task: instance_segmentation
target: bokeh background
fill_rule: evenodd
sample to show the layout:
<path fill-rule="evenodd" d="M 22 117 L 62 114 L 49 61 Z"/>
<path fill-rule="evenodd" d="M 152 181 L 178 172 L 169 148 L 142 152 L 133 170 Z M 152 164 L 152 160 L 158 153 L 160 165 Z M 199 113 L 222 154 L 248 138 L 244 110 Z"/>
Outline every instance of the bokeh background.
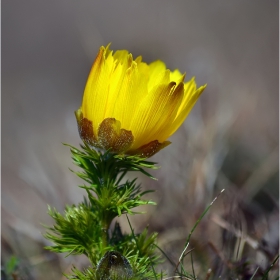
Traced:
<path fill-rule="evenodd" d="M 113 1 L 85 0 L 81 1 L 61 0 L 38 1 L 34 0 L 2 0 L 2 197 L 1 201 L 2 233 L 2 269 L 12 255 L 19 259 L 19 272 L 27 279 L 65 279 L 61 274 L 69 272 L 73 262 L 79 267 L 87 266 L 87 261 L 84 257 L 67 258 L 45 251 L 43 247 L 50 244 L 42 237 L 43 224 L 51 225 L 52 221 L 47 214 L 47 204 L 52 205 L 62 212 L 65 205 L 81 202 L 84 192 L 76 186 L 82 183 L 67 168 L 73 168 L 69 150 L 62 143 L 77 145 L 81 142 L 78 135 L 74 111 L 80 106 L 85 83 L 92 63 L 100 46 L 110 43 L 113 50 L 127 49 L 135 56 L 142 55 L 145 62 L 162 59 L 170 69 L 178 68 L 187 74 L 187 80 L 195 75 L 198 86 L 207 83 L 207 88 L 184 124 L 171 139 L 172 144 L 151 159 L 160 163 L 161 169 L 152 173 L 159 179 L 155 181 L 140 176 L 143 187 L 157 190 L 151 197 L 159 203 L 157 207 L 150 206 L 146 208 L 147 214 L 131 217 L 131 221 L 138 232 L 149 224 L 149 230 L 159 232 L 159 244 L 173 262 L 177 263 L 187 236 L 200 214 L 221 190 L 226 189 L 194 232 L 190 245 L 196 274 L 205 279 L 208 268 L 212 269 L 212 278 L 234 271 L 243 279 L 259 266 L 259 271 L 265 270 L 275 257 L 279 247 L 278 198 L 278 151 L 279 129 L 278 114 L 279 50 L 279 2 L 262 0 L 246 1 L 241 0 L 229 1 L 219 0 L 205 1 L 168 0 L 140 1 L 123 0 Z M 171 276 L 174 268 L 167 260 L 162 266 Z M 123 230 L 128 230 L 127 221 L 121 220 Z M 186 259 L 186 266 L 190 265 L 190 254 Z"/>

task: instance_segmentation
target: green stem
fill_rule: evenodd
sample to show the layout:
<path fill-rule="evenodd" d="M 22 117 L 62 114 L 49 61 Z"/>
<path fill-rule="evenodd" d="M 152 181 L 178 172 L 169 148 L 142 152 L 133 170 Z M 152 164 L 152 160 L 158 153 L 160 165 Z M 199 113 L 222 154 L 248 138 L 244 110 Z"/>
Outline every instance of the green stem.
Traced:
<path fill-rule="evenodd" d="M 101 219 L 102 233 L 102 239 L 103 249 L 104 249 L 108 246 L 109 236 L 108 232 L 112 221 L 113 219 L 111 213 L 107 210 L 106 212 L 106 209 L 102 209 L 103 214 Z"/>
<path fill-rule="evenodd" d="M 108 237 L 108 232 L 109 226 L 107 224 L 103 223 L 102 224 L 102 239 L 103 249 L 107 247 L 108 243 L 109 235 Z"/>

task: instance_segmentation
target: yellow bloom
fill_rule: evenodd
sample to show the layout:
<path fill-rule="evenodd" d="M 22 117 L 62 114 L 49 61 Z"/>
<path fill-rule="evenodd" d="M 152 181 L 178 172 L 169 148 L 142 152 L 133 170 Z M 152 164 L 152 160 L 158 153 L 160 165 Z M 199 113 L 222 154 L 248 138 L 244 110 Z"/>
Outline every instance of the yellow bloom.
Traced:
<path fill-rule="evenodd" d="M 98 148 L 109 149 L 113 152 L 120 154 L 134 154 L 148 158 L 171 143 L 167 140 L 182 124 L 206 86 L 197 87 L 193 77 L 189 82 L 184 82 L 185 74 L 181 74 L 178 70 L 171 72 L 162 61 L 156 61 L 150 64 L 144 63 L 139 55 L 134 61 L 132 55 L 125 50 L 121 50 L 114 53 L 108 47 L 101 47 L 91 69 L 86 85 L 81 108 L 75 112 L 81 138 L 90 145 Z"/>

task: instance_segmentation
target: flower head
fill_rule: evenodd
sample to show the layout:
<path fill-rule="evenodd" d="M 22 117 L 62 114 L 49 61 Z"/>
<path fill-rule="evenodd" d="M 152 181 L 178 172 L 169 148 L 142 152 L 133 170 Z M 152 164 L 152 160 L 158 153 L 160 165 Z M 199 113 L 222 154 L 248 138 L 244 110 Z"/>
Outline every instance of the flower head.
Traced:
<path fill-rule="evenodd" d="M 82 105 L 75 113 L 77 119 L 80 136 L 86 143 L 92 146 L 105 149 L 120 154 L 133 154 L 148 158 L 171 143 L 167 140 L 182 124 L 206 86 L 197 87 L 193 77 L 189 82 L 184 82 L 185 74 L 181 74 L 178 70 L 170 71 L 162 61 L 156 61 L 149 64 L 144 63 L 140 56 L 133 60 L 132 54 L 125 50 L 121 50 L 114 53 L 108 47 L 101 46 L 91 70 L 85 88 Z"/>

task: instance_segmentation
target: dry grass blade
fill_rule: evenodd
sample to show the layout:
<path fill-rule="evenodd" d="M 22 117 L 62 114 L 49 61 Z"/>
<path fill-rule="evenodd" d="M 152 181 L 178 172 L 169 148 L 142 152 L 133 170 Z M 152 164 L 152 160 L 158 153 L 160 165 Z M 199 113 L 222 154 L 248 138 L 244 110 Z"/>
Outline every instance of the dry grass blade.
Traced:
<path fill-rule="evenodd" d="M 251 246 L 253 249 L 257 249 L 259 248 L 259 244 L 258 241 L 257 241 L 252 238 L 248 236 L 244 236 L 244 235 L 241 231 L 237 229 L 226 221 L 217 215 L 213 214 L 211 217 L 211 220 L 222 228 L 227 230 L 234 234 L 235 236 L 242 239 L 247 242 L 247 244 Z"/>

